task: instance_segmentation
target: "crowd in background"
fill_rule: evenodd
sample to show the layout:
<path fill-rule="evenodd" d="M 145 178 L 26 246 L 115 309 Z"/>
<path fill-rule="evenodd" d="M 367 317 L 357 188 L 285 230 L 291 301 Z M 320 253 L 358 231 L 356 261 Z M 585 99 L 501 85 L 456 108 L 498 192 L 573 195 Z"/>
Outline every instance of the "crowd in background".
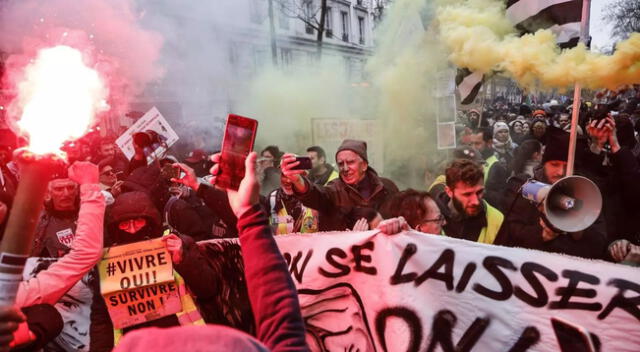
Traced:
<path fill-rule="evenodd" d="M 575 173 L 591 180 L 598 186 L 603 198 L 602 212 L 595 222 L 583 230 L 569 233 L 555 228 L 538 205 L 520 196 L 522 185 L 532 178 L 551 185 L 566 176 L 572 103 L 552 100 L 538 106 L 506 103 L 499 99 L 482 111 L 472 109 L 458 115 L 458 148 L 450 152 L 446 159 L 427 168 L 432 176 L 423 189 L 399 190 L 394 182 L 379 175 L 369 163 L 367 142 L 345 139 L 334 155 L 328 155 L 320 145 L 294 152 L 311 158 L 312 169 L 298 170 L 299 159 L 272 144 L 248 159 L 247 185 L 241 186 L 239 194 L 212 186 L 219 167 L 204 149 L 193 149 L 180 161 L 169 153 L 150 162 L 140 147 L 129 161 L 115 144 L 115 136 L 103 137 L 98 130 L 64 147 L 71 167 L 59 169 L 49 184 L 45 207 L 36 230 L 32 256 L 61 258 L 34 281 L 22 283 L 17 300 L 29 323 L 25 343 L 30 348 L 46 346 L 50 350 L 60 350 L 55 345 L 55 309 L 50 306 L 87 272 L 94 274 L 91 283 L 90 346 L 84 347 L 93 351 L 110 351 L 122 335 L 141 328 L 186 325 L 182 316 L 165 317 L 120 331 L 114 328 L 99 290 L 99 279 L 95 268 L 104 248 L 162 237 L 192 302 L 189 324 L 215 323 L 228 325 L 229 318 L 206 302 L 217 295 L 215 281 L 225 273 L 210 264 L 196 242 L 208 239 L 241 237 L 248 282 L 272 277 L 272 284 L 282 286 L 280 292 L 265 293 L 247 283 L 257 327 L 250 332 L 271 351 L 294 345 L 304 350 L 304 330 L 296 304 L 295 291 L 285 265 L 272 239 L 272 235 L 326 231 L 359 231 L 392 226 L 397 230 L 411 228 L 429 235 L 441 235 L 490 244 L 527 248 L 636 265 L 640 262 L 640 187 L 636 177 L 640 175 L 640 90 L 636 86 L 621 93 L 600 94 L 595 100 L 581 103 Z M 19 165 L 11 158 L 21 142 L 9 129 L 0 129 L 0 216 L 3 232 L 20 177 Z M 265 255 L 279 269 L 268 273 L 252 260 Z M 274 308 L 283 325 L 277 334 L 267 327 Z M 254 183 L 260 184 L 259 194 L 250 190 Z M 282 298 L 287 304 L 274 304 Z"/>

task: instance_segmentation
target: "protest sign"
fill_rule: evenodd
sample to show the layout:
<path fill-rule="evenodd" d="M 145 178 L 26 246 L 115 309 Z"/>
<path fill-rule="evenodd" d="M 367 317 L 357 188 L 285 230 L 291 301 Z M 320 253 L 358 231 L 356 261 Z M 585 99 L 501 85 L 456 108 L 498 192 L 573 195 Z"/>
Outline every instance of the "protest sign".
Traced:
<path fill-rule="evenodd" d="M 338 350 L 382 351 L 558 351 L 560 344 L 556 335 L 561 333 L 552 323 L 552 318 L 558 318 L 589 334 L 585 337 L 604 351 L 640 351 L 640 289 L 638 269 L 616 264 L 530 250 L 488 245 L 411 231 L 389 237 L 371 231 L 358 233 L 313 234 L 277 236 L 276 240 L 290 271 L 298 292 L 300 305 L 306 328 L 307 341 L 313 351 Z M 200 243 L 208 252 L 222 240 Z M 237 258 L 226 257 L 224 261 L 237 262 Z M 222 287 L 233 287 L 232 283 L 221 283 Z M 222 253 L 237 253 L 227 250 Z"/>
<path fill-rule="evenodd" d="M 436 117 L 437 137 L 437 147 L 439 150 L 446 149 L 451 149 L 456 147 L 456 138 L 455 125 L 456 117 L 455 92 L 455 71 L 450 69 L 439 71 L 436 77 L 436 83 L 434 87 L 435 113 Z"/>
<path fill-rule="evenodd" d="M 166 146 L 160 146 L 153 151 L 152 155 L 148 155 L 148 159 L 152 159 L 156 156 L 161 155 L 179 139 L 179 137 L 166 120 L 160 113 L 156 107 L 152 107 L 146 114 L 141 117 L 126 131 L 116 140 L 116 143 L 128 159 L 132 158 L 135 152 L 133 144 L 133 135 L 138 132 L 143 132 L 149 130 L 155 131 L 160 135 L 167 139 L 165 142 Z"/>
<path fill-rule="evenodd" d="M 367 141 L 369 164 L 380 173 L 384 173 L 384 145 L 378 120 L 338 119 L 312 119 L 312 144 L 322 146 L 327 154 L 327 162 L 331 163 L 335 161 L 335 154 L 342 141 L 346 139 L 353 139 Z"/>
<path fill-rule="evenodd" d="M 179 312 L 181 308 L 179 293 L 173 274 L 171 258 L 162 239 L 157 239 L 138 242 L 126 245 L 107 248 L 103 257 L 99 264 L 100 288 L 110 314 L 114 327 L 118 329 L 156 319 Z"/>

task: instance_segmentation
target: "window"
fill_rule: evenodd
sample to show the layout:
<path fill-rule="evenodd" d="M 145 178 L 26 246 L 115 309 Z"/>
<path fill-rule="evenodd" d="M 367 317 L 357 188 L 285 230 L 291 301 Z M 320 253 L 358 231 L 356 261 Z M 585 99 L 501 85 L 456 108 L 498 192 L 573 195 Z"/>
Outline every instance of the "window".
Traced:
<path fill-rule="evenodd" d="M 280 51 L 280 61 L 283 67 L 286 67 L 291 65 L 292 59 L 292 50 L 287 48 L 281 48 Z"/>
<path fill-rule="evenodd" d="M 312 0 L 305 0 L 304 7 L 304 18 L 305 18 L 307 22 L 312 22 L 314 19 L 314 15 L 312 5 L 313 5 Z M 314 34 L 314 29 L 311 25 L 307 24 L 305 26 L 305 30 L 306 34 Z"/>
<path fill-rule="evenodd" d="M 259 0 L 250 0 L 249 7 L 250 15 L 250 19 L 252 23 L 260 24 L 263 22 L 264 18 L 263 10 L 262 5 Z"/>
<path fill-rule="evenodd" d="M 363 1 L 361 0 L 357 0 L 356 3 L 356 5 L 362 6 L 363 5 Z"/>
<path fill-rule="evenodd" d="M 289 18 L 286 14 L 285 6 L 286 5 L 282 4 L 279 7 L 278 18 L 279 28 L 285 30 L 289 29 Z"/>
<path fill-rule="evenodd" d="M 349 35 L 348 37 L 349 29 L 349 20 L 348 13 L 345 11 L 341 11 L 342 29 L 342 40 L 346 42 L 349 42 Z"/>
<path fill-rule="evenodd" d="M 328 39 L 333 37 L 332 20 L 332 14 L 331 7 L 327 7 L 325 15 L 325 35 Z"/>
<path fill-rule="evenodd" d="M 366 44 L 365 43 L 365 26 L 364 17 L 358 17 L 359 35 L 359 43 L 362 45 Z"/>

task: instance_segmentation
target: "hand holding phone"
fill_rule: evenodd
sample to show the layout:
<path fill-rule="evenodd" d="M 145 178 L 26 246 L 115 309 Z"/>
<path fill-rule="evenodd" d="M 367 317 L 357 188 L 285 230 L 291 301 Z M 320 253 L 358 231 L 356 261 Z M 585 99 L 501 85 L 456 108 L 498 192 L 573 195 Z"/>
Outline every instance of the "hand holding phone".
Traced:
<path fill-rule="evenodd" d="M 245 175 L 245 160 L 249 154 L 253 149 L 258 123 L 256 120 L 238 115 L 230 114 L 227 119 L 222 145 L 219 163 L 219 173 L 216 177 L 216 185 L 226 189 L 238 190 L 241 181 Z"/>
<path fill-rule="evenodd" d="M 291 170 L 308 170 L 312 169 L 312 163 L 310 157 L 306 156 L 296 156 L 295 161 L 299 163 L 298 165 L 291 168 Z"/>

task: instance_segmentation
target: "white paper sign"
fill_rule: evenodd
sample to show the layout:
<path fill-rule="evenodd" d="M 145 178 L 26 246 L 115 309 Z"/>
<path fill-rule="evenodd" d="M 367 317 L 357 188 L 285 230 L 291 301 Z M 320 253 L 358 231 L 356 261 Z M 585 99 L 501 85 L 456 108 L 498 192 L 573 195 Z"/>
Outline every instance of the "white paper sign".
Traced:
<path fill-rule="evenodd" d="M 171 147 L 179 138 L 175 131 L 171 127 L 165 118 L 160 113 L 156 107 L 153 107 L 144 115 L 140 118 L 124 133 L 115 142 L 129 160 L 132 158 L 135 152 L 133 145 L 133 135 L 138 132 L 143 132 L 147 130 L 152 130 L 166 138 L 166 144 L 167 148 Z M 159 155 L 166 151 L 166 148 L 159 147 L 154 151 L 153 155 Z"/>
<path fill-rule="evenodd" d="M 312 144 L 322 146 L 327 154 L 327 162 L 331 163 L 335 162 L 335 153 L 343 140 L 348 139 L 362 140 L 367 142 L 367 149 L 369 164 L 379 173 L 384 173 L 384 145 L 379 123 L 377 120 L 342 119 L 312 119 Z"/>

